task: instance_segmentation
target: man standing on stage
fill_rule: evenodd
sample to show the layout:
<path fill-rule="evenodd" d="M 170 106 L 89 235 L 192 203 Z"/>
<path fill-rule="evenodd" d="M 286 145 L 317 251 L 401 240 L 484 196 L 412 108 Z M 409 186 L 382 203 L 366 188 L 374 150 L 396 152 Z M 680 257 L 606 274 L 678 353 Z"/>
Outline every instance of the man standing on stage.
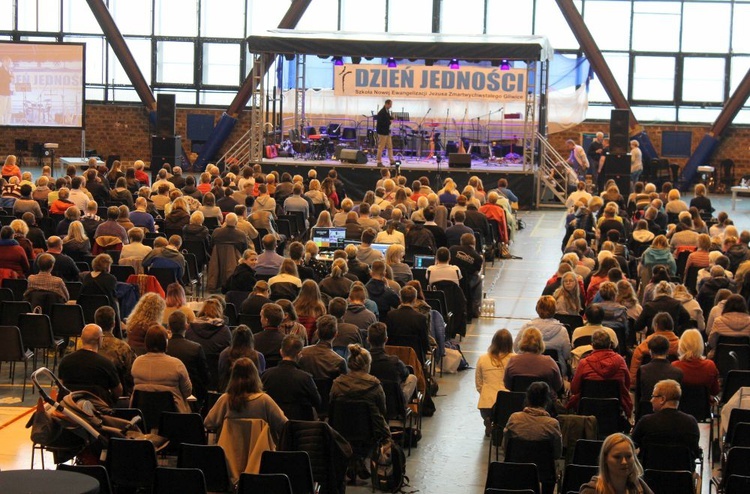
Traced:
<path fill-rule="evenodd" d="M 603 144 L 604 136 L 603 132 L 597 132 L 594 140 L 590 144 L 587 151 L 587 156 L 589 164 L 589 172 L 592 176 L 593 183 L 598 184 L 598 167 L 600 159 L 602 155 Z"/>
<path fill-rule="evenodd" d="M 392 107 L 392 101 L 388 98 L 377 115 L 376 131 L 378 135 L 377 162 L 377 166 L 383 166 L 382 159 L 384 148 L 387 148 L 390 165 L 393 165 L 395 159 L 393 153 L 393 146 L 390 131 L 391 122 L 393 118 L 390 112 L 390 108 Z"/>
<path fill-rule="evenodd" d="M 585 152 L 582 146 L 578 145 L 571 139 L 566 141 L 567 148 L 570 151 L 570 155 L 567 161 L 570 166 L 580 175 L 578 176 L 584 178 L 589 169 L 589 163 Z"/>

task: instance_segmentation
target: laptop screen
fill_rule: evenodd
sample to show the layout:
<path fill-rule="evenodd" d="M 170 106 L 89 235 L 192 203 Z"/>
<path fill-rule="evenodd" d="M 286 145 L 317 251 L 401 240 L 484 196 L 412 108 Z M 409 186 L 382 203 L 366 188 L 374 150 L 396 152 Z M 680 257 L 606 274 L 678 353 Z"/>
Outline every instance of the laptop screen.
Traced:
<path fill-rule="evenodd" d="M 435 256 L 421 255 L 414 255 L 414 269 L 426 269 L 431 266 L 435 263 Z"/>
<path fill-rule="evenodd" d="M 335 250 L 344 248 L 345 228 L 339 228 L 333 227 L 331 228 L 313 228 L 311 239 L 317 245 L 320 250 Z"/>
<path fill-rule="evenodd" d="M 390 244 L 386 244 L 374 243 L 370 246 L 375 250 L 376 250 L 380 251 L 383 255 L 385 257 L 388 247 L 390 247 Z"/>

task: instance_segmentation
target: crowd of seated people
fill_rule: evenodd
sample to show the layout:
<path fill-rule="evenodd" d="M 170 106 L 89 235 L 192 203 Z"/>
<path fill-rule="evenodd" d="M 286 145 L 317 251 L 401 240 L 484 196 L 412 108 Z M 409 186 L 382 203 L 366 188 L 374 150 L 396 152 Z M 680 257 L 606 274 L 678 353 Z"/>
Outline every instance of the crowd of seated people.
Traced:
<path fill-rule="evenodd" d="M 434 192 L 426 176 L 410 184 L 401 176 L 391 177 L 389 169 L 363 198 L 349 197 L 335 169 L 320 178 L 263 173 L 261 166 L 231 166 L 223 171 L 211 164 L 197 178 L 165 164 L 151 184 L 141 161 L 129 165 L 116 161 L 109 167 L 92 164 L 82 175 L 74 166 L 56 180 L 46 167 L 38 180 L 9 178 L 1 184 L 4 209 L 19 218 L 0 231 L 0 278 L 28 278 L 27 298 L 35 292 L 54 292 L 62 303 L 70 299 L 65 282 L 81 282 L 81 295 L 105 295 L 110 303 L 96 310 L 96 323 L 84 327 L 81 349 L 64 356 L 60 376 L 70 389 L 93 389 L 113 406 L 134 392 L 170 391 L 176 412 L 202 411 L 206 427 L 219 433 L 227 418 L 259 418 L 267 421 L 276 440 L 286 420 L 323 417 L 332 400 L 363 400 L 369 403 L 376 442 L 389 435 L 382 380 L 397 382 L 407 403 L 416 397 L 417 383 L 431 376 L 430 357 L 442 356 L 448 321 L 446 307 L 433 308 L 424 297 L 428 284 L 449 281 L 466 295 L 469 317 L 477 316 L 481 302 L 485 246 L 513 240 L 517 201 L 504 178 L 488 193 L 476 176 L 462 189 L 449 177 Z M 306 233 L 310 226 L 343 227 L 349 240 L 344 248 L 323 251 Z M 124 310 L 122 284 L 136 284 L 137 302 Z M 301 232 L 282 223 L 300 212 L 304 220 Z M 415 277 L 414 255 L 433 257 Z M 363 462 L 352 465 L 351 477 L 368 475 Z M 136 278 L 123 282 L 120 267 L 131 267 Z M 149 275 L 165 271 L 174 273 L 170 283 Z M 391 354 L 391 345 L 407 347 L 408 352 Z M 207 287 L 208 297 L 200 295 L 195 282 Z"/>

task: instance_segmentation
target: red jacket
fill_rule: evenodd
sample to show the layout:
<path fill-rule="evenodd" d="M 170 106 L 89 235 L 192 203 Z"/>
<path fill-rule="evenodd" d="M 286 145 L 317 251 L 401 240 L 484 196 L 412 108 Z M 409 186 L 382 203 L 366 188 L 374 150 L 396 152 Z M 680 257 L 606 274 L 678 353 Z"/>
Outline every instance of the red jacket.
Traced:
<path fill-rule="evenodd" d="M 618 354 L 612 350 L 595 350 L 587 357 L 580 361 L 571 385 L 571 396 L 567 406 L 572 409 L 576 408 L 580 400 L 583 381 L 588 380 L 595 381 L 614 380 L 619 382 L 620 388 L 620 404 L 626 415 L 630 416 L 633 409 L 633 402 L 629 391 L 630 385 L 630 377 L 625 360 Z"/>
<path fill-rule="evenodd" d="M 146 186 L 150 185 L 150 180 L 149 175 L 142 170 L 136 170 L 135 173 L 135 177 L 141 185 L 145 185 Z"/>
<path fill-rule="evenodd" d="M 29 272 L 30 266 L 27 255 L 23 248 L 14 240 L 2 240 L 0 243 L 0 268 L 10 269 L 16 272 L 20 277 L 24 277 L 27 272 Z"/>
<path fill-rule="evenodd" d="M 505 211 L 500 205 L 487 203 L 479 209 L 479 212 L 485 215 L 488 220 L 494 220 L 498 222 L 498 228 L 499 238 L 503 243 L 508 243 L 507 227 Z"/>

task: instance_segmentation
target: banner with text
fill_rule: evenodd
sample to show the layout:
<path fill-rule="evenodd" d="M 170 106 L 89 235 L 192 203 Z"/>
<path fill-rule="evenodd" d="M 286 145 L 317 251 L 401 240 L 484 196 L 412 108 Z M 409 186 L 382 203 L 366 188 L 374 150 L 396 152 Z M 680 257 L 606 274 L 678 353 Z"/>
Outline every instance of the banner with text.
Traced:
<path fill-rule="evenodd" d="M 335 67 L 334 92 L 336 96 L 377 96 L 385 98 L 453 98 L 498 101 L 521 101 L 525 100 L 526 82 L 526 70 L 522 69 L 502 70 L 498 68 L 471 67 L 462 67 L 458 70 L 445 67 L 431 66 L 408 66 L 393 68 L 377 65 L 346 65 Z"/>

